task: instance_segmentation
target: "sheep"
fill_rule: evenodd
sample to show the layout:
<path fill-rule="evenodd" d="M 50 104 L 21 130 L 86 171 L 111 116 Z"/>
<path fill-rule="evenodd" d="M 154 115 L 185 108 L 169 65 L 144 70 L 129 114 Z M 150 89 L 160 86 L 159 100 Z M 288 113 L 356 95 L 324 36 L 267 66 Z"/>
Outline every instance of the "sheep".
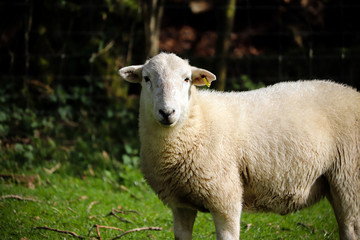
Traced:
<path fill-rule="evenodd" d="M 242 211 L 258 211 L 285 214 L 307 207 L 326 197 L 332 205 L 339 227 L 340 238 L 349 240 L 360 239 L 360 93 L 350 87 L 329 81 L 314 80 L 279 83 L 269 87 L 245 92 L 221 92 L 206 90 L 199 90 L 194 86 L 202 86 L 216 80 L 216 76 L 209 71 L 191 66 L 187 61 L 171 53 L 160 53 L 141 65 L 128 66 L 119 70 L 120 76 L 127 81 L 141 84 L 142 88 L 140 98 L 139 123 L 141 170 L 147 182 L 163 202 L 172 209 L 175 239 L 191 239 L 193 226 L 197 211 L 210 212 L 215 224 L 217 239 L 240 239 L 240 217 Z"/>

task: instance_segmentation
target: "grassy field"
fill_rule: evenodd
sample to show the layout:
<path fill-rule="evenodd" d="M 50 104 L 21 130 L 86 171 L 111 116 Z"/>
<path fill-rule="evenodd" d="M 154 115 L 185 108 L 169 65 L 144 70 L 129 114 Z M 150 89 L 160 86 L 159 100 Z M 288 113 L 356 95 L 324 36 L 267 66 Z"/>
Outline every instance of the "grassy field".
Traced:
<path fill-rule="evenodd" d="M 110 172 L 102 177 L 89 176 L 82 178 L 56 173 L 41 172 L 10 176 L 2 175 L 0 189 L 0 234 L 2 239 L 99 239 L 98 231 L 102 239 L 113 239 L 123 233 L 119 230 L 110 228 L 119 228 L 125 231 L 142 228 L 159 227 L 163 230 L 145 230 L 126 234 L 120 239 L 173 239 L 172 224 L 172 218 L 170 210 L 159 201 L 156 196 L 146 184 L 138 170 L 132 168 L 128 173 L 128 179 L 121 184 L 113 180 Z M 338 232 L 335 218 L 328 201 L 324 200 L 310 208 L 285 216 L 280 216 L 275 214 L 253 213 L 243 213 L 241 221 L 241 239 L 338 239 Z M 197 218 L 194 228 L 194 239 L 216 239 L 215 230 L 211 215 L 200 213 Z"/>

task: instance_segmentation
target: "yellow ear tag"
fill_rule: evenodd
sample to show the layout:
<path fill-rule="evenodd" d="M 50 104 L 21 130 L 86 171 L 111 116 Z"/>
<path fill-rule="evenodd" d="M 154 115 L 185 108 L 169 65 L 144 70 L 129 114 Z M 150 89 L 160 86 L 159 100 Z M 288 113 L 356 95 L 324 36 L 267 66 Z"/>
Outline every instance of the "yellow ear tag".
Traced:
<path fill-rule="evenodd" d="M 209 82 L 208 81 L 205 75 L 203 75 L 202 78 L 203 79 L 205 83 L 208 88 L 210 87 L 211 83 Z"/>

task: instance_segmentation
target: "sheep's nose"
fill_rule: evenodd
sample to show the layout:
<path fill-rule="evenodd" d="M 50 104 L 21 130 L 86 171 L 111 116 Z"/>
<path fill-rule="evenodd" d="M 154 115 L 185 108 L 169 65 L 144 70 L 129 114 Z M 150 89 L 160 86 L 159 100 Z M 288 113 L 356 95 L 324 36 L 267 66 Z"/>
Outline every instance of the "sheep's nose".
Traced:
<path fill-rule="evenodd" d="M 169 126 L 175 122 L 173 121 L 175 121 L 173 117 L 175 112 L 175 109 L 166 110 L 160 109 L 159 112 L 162 118 L 160 121 L 161 124 L 164 125 Z"/>
<path fill-rule="evenodd" d="M 168 120 L 171 116 L 172 115 L 175 113 L 175 109 L 167 110 L 163 111 L 165 110 L 160 109 L 159 111 L 160 115 L 165 119 L 163 120 Z"/>

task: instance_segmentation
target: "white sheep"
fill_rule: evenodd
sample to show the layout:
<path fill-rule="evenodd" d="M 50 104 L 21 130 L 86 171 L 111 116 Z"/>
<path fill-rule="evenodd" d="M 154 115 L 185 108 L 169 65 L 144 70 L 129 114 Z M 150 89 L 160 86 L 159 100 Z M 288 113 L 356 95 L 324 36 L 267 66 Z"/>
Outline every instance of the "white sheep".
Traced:
<path fill-rule="evenodd" d="M 173 54 L 162 53 L 147 61 L 144 65 L 129 66 L 119 70 L 120 75 L 127 81 L 141 84 L 139 128 L 141 144 L 141 169 L 148 183 L 158 195 L 160 199 L 172 209 L 173 215 L 175 239 L 191 239 L 193 225 L 197 211 L 211 212 L 216 228 L 217 239 L 239 239 L 240 231 L 240 217 L 242 210 L 255 211 L 269 211 L 284 214 L 312 205 L 325 196 L 331 203 L 337 219 L 341 239 L 360 239 L 360 93 L 348 87 L 327 81 L 303 81 L 282 83 L 255 91 L 226 93 L 213 91 L 202 91 L 194 88 L 216 79 L 215 75 L 208 71 L 190 66 L 188 62 Z"/>

